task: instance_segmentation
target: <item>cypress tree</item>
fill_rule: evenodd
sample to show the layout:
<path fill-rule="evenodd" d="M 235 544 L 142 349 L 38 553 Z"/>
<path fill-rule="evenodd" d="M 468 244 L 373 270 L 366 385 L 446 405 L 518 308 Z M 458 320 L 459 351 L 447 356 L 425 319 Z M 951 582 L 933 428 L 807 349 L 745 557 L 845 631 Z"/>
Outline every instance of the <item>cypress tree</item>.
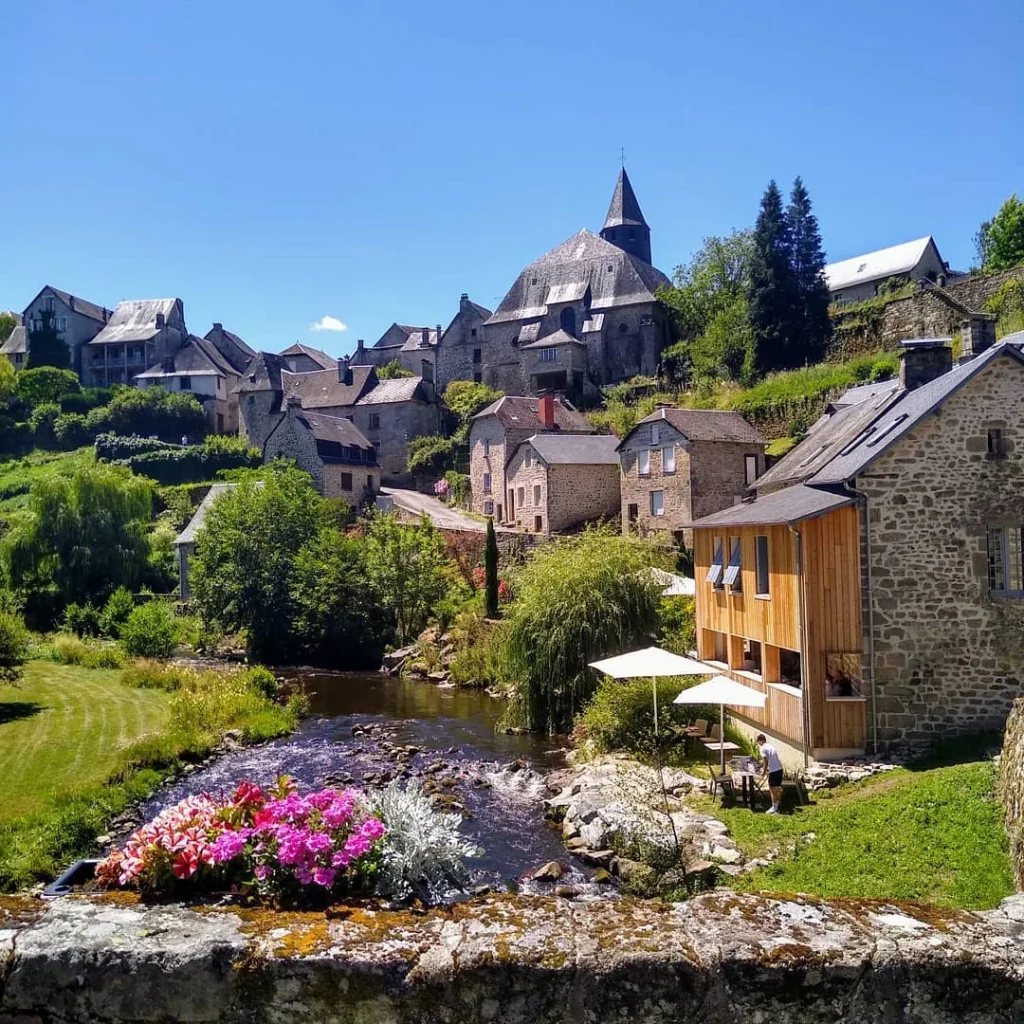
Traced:
<path fill-rule="evenodd" d="M 799 305 L 800 334 L 794 353 L 803 362 L 817 362 L 824 358 L 831 335 L 832 326 L 828 311 L 831 299 L 824 275 L 825 259 L 817 219 L 812 211 L 810 199 L 799 175 L 794 182 L 786 215 L 792 242 L 792 264 Z"/>
<path fill-rule="evenodd" d="M 499 605 L 498 556 L 497 542 L 493 524 L 493 519 L 489 517 L 487 521 L 486 537 L 484 555 L 485 581 L 485 613 L 488 618 L 497 618 Z"/>
<path fill-rule="evenodd" d="M 760 373 L 799 365 L 799 357 L 793 352 L 794 332 L 799 330 L 797 313 L 798 298 L 793 271 L 791 234 L 783 208 L 782 195 L 773 179 L 766 188 L 755 228 L 749 278 L 749 317 L 754 336 L 756 366 Z"/>

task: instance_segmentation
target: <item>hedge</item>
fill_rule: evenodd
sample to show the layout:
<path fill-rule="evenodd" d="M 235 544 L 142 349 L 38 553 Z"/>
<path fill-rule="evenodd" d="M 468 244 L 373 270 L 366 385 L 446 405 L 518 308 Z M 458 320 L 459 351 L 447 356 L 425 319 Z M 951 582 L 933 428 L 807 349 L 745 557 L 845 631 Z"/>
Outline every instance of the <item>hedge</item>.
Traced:
<path fill-rule="evenodd" d="M 123 460 L 145 453 L 179 451 L 189 450 L 180 445 L 135 435 L 123 436 L 108 432 L 97 435 L 95 443 L 96 454 L 98 458 L 110 461 Z"/>
<path fill-rule="evenodd" d="M 210 452 L 203 446 L 191 446 L 184 448 L 172 446 L 169 450 L 158 450 L 143 452 L 117 461 L 122 465 L 128 466 L 132 471 L 150 478 L 165 486 L 214 479 L 219 471 L 244 468 L 256 469 L 263 463 L 258 452 L 235 453 L 229 452 Z"/>

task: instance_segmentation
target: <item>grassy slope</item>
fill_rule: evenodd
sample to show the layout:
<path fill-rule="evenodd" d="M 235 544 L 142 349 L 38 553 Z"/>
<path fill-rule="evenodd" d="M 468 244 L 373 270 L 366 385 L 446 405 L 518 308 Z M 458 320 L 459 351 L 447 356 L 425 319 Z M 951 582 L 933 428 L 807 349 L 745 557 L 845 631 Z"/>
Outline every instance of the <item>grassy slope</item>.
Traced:
<path fill-rule="evenodd" d="M 160 691 L 131 689 L 120 684 L 118 670 L 89 670 L 41 661 L 28 662 L 20 687 L 0 686 L 0 780 L 0 821 L 34 809 L 59 789 L 101 782 L 114 770 L 124 749 L 144 735 L 160 732 L 168 723 L 168 696 Z"/>
<path fill-rule="evenodd" d="M 1007 839 L 998 802 L 994 798 L 995 768 L 987 759 L 917 771 L 899 770 L 816 797 L 815 803 L 775 817 L 736 808 L 713 811 L 730 826 L 734 839 L 749 856 L 775 849 L 783 852 L 772 864 L 736 880 L 741 889 L 806 892 L 828 898 L 847 897 L 926 900 L 967 909 L 989 909 L 1013 891 Z"/>
<path fill-rule="evenodd" d="M 0 513 L 16 511 L 26 506 L 31 485 L 39 480 L 56 476 L 72 476 L 80 467 L 94 463 L 94 449 L 91 445 L 69 452 L 34 450 L 24 457 L 0 462 Z"/>

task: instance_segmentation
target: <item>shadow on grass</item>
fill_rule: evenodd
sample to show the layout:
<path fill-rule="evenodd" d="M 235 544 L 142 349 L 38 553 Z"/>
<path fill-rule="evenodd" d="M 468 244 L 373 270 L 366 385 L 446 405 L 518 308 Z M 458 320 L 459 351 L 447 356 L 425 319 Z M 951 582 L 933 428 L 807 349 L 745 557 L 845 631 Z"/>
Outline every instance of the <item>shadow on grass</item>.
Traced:
<path fill-rule="evenodd" d="M 989 760 L 1002 749 L 1002 735 L 998 732 L 993 731 L 952 738 L 940 742 L 923 754 L 921 758 L 908 763 L 906 767 L 909 771 L 918 772 L 962 764 Z"/>
<path fill-rule="evenodd" d="M 0 725 L 21 719 L 31 717 L 46 709 L 43 705 L 30 701 L 12 701 L 8 702 L 0 702 Z"/>

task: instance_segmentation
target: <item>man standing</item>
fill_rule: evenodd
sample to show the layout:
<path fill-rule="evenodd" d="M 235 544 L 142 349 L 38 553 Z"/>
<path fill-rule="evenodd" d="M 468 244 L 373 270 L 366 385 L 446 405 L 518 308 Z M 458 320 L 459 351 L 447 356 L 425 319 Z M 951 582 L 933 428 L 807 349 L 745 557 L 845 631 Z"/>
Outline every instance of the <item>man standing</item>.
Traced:
<path fill-rule="evenodd" d="M 775 748 L 768 743 L 764 734 L 760 734 L 756 737 L 756 741 L 762 761 L 762 777 L 767 776 L 772 805 L 766 814 L 778 814 L 781 801 L 782 793 L 783 766 Z"/>

